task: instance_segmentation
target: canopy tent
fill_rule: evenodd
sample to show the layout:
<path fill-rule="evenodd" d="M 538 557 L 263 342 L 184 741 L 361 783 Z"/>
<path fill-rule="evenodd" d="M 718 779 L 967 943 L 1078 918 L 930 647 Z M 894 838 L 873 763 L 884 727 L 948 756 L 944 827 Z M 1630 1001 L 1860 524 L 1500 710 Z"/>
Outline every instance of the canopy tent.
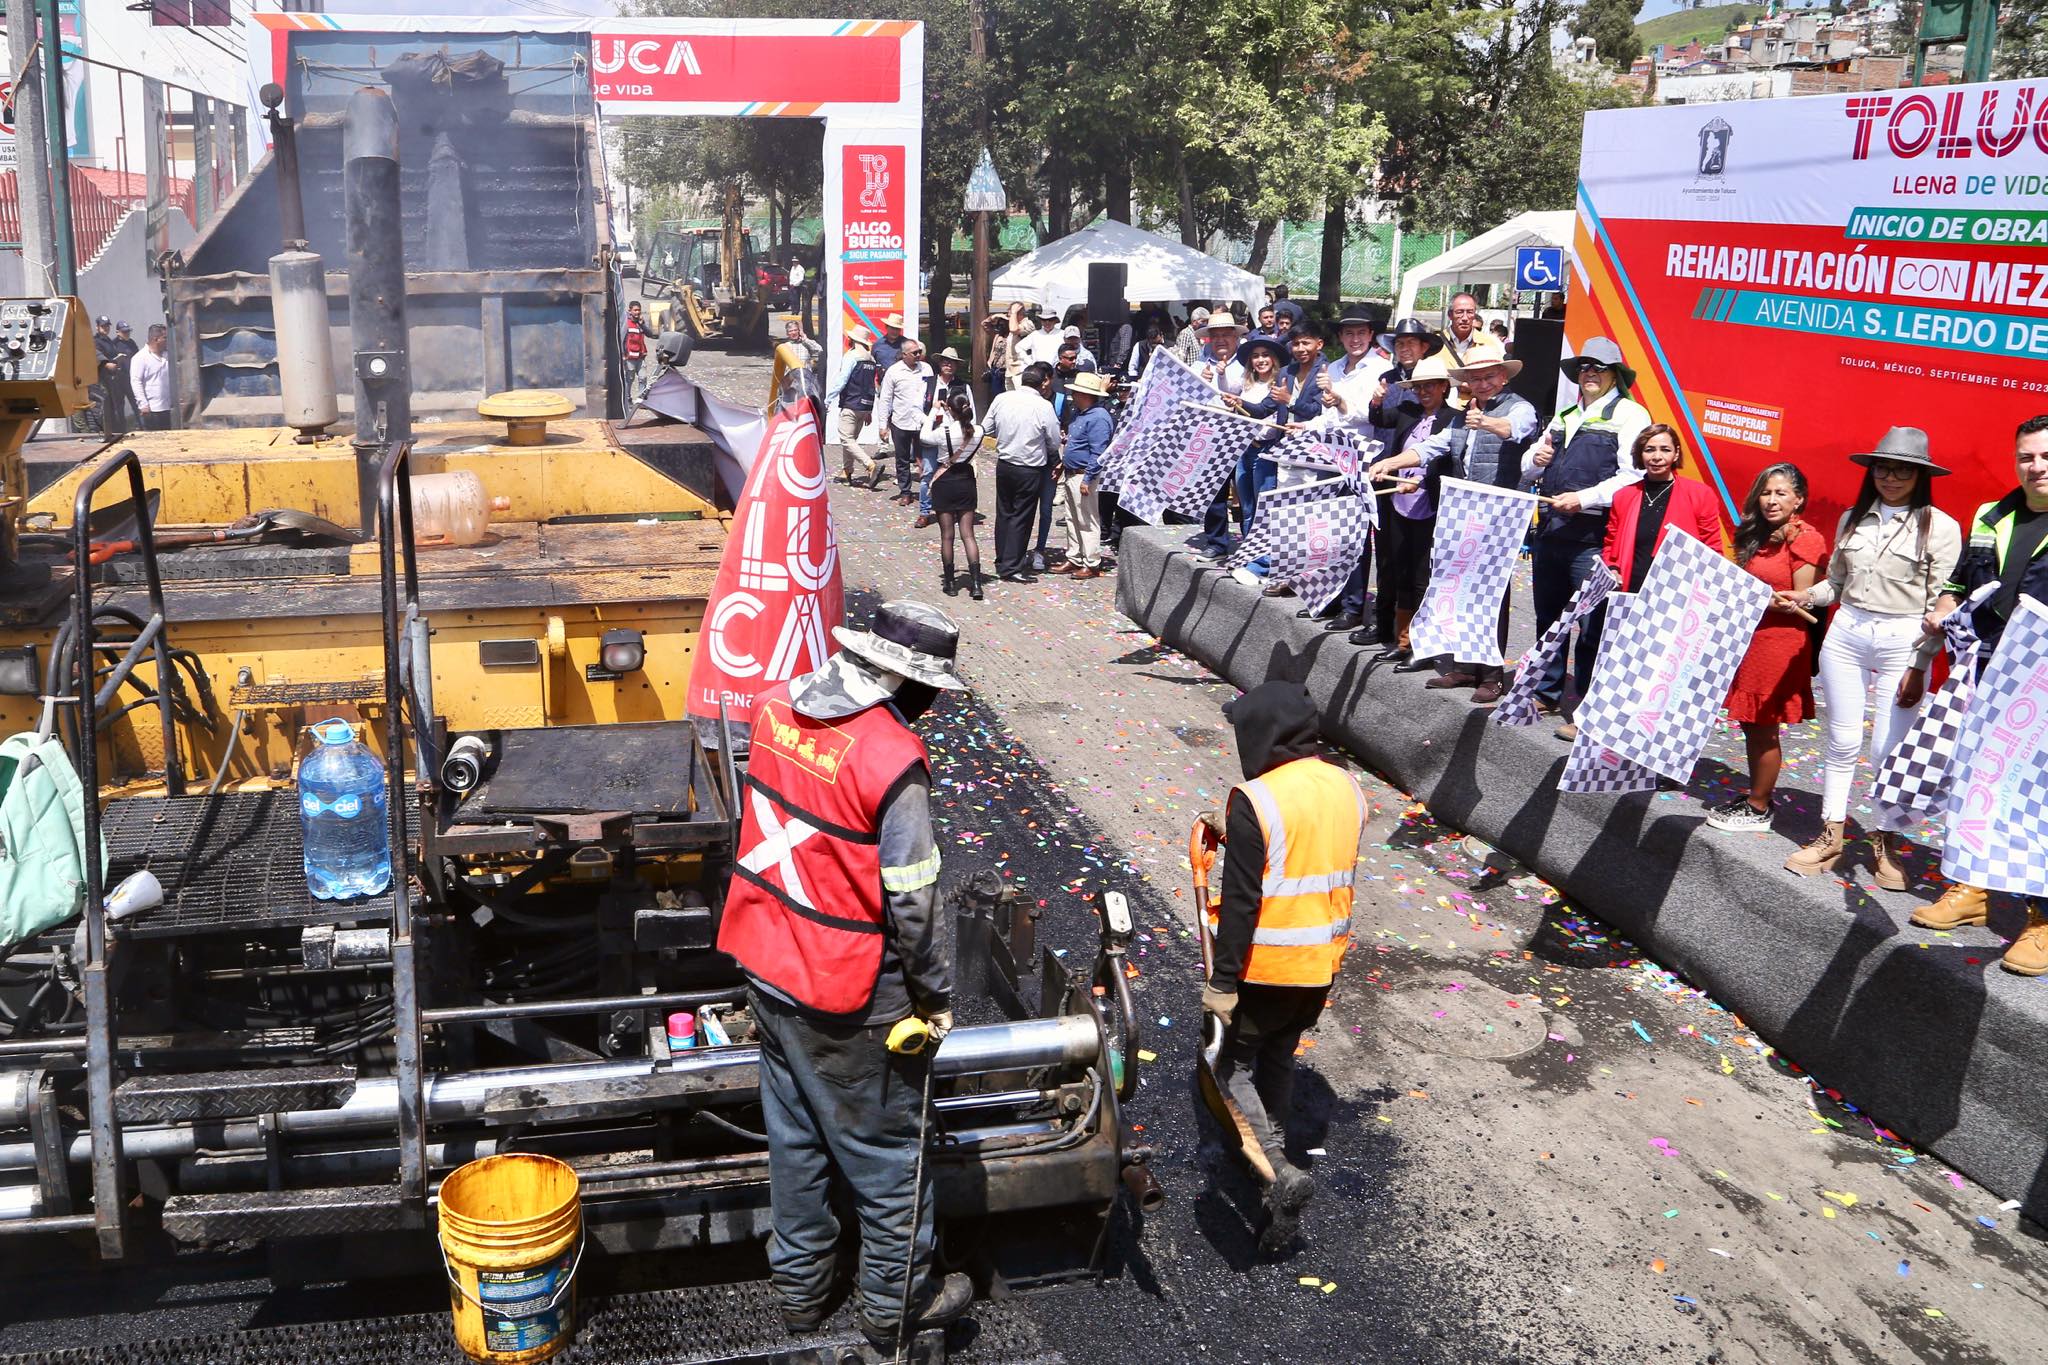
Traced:
<path fill-rule="evenodd" d="M 1514 285 L 1517 249 L 1526 246 L 1553 246 L 1571 250 L 1575 214 L 1570 210 L 1524 212 L 1498 226 L 1404 272 L 1396 318 L 1413 316 L 1419 291 L 1437 285 Z M 1561 280 L 1557 292 L 1564 292 Z"/>
<path fill-rule="evenodd" d="M 1049 243 L 1013 261 L 992 275 L 991 298 L 998 307 L 1016 301 L 1052 307 L 1064 316 L 1069 308 L 1086 304 L 1089 266 L 1091 262 L 1123 262 L 1127 268 L 1126 299 L 1132 303 L 1201 300 L 1238 300 L 1254 310 L 1266 300 L 1266 285 L 1261 277 L 1162 236 L 1107 218 Z"/>

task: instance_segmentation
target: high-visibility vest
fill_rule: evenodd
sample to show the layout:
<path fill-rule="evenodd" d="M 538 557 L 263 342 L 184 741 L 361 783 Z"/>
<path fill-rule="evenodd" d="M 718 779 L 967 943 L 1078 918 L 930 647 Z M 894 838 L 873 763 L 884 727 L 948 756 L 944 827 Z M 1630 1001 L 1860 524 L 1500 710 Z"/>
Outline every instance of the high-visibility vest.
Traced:
<path fill-rule="evenodd" d="M 925 746 L 887 704 L 828 722 L 797 713 L 783 684 L 761 695 L 753 726 L 737 858 L 722 914 L 717 947 L 735 958 L 747 973 L 806 1009 L 841 1015 L 867 1007 L 876 985 L 883 951 L 885 871 L 880 862 L 879 821 L 882 803 L 906 770 L 929 766 Z"/>
<path fill-rule="evenodd" d="M 1366 808 L 1362 791 L 1351 774 L 1319 758 L 1298 759 L 1236 786 L 1252 803 L 1265 841 L 1266 856 L 1257 923 L 1241 979 L 1245 983 L 1285 986 L 1327 986 L 1334 978 L 1350 940 L 1354 871 Z"/>

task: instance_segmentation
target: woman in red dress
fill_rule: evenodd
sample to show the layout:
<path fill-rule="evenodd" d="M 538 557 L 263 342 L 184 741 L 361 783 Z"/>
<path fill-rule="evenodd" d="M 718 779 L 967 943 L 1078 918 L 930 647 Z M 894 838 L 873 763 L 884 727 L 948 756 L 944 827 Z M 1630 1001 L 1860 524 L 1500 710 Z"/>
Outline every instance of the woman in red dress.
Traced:
<path fill-rule="evenodd" d="M 1792 598 L 1810 588 L 1824 572 L 1828 546 L 1821 533 L 1799 518 L 1807 502 L 1808 482 L 1797 466 L 1780 462 L 1761 472 L 1746 499 L 1734 540 L 1736 561 L 1773 588 L 1773 596 L 1731 685 L 1725 706 L 1729 717 L 1743 726 L 1750 773 L 1749 794 L 1708 810 L 1708 824 L 1729 832 L 1768 831 L 1773 821 L 1773 794 L 1782 766 L 1780 726 L 1805 720 L 1815 714 L 1811 686 L 1813 647 L 1808 620 Z"/>

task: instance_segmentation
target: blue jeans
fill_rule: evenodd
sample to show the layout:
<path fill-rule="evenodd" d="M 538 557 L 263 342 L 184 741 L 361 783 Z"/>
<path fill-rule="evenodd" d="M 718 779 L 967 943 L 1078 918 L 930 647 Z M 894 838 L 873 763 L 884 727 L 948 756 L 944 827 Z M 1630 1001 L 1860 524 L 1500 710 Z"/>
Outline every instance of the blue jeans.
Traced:
<path fill-rule="evenodd" d="M 933 516 L 930 494 L 931 485 L 937 471 L 937 452 L 935 447 L 925 444 L 920 446 L 920 478 L 918 491 L 920 516 Z"/>
<path fill-rule="evenodd" d="M 1585 582 L 1600 559 L 1600 545 L 1540 537 L 1535 542 L 1532 564 L 1532 592 L 1538 639 L 1565 613 L 1573 594 Z M 1575 648 L 1571 650 L 1571 666 L 1577 693 L 1582 699 L 1589 686 L 1604 624 L 1604 605 L 1581 619 Z M 1559 649 L 1535 688 L 1538 696 L 1549 702 L 1561 702 L 1567 667 L 1567 649 Z"/>
<path fill-rule="evenodd" d="M 748 992 L 760 1044 L 759 1087 L 770 1151 L 772 1233 L 767 1247 L 771 1281 L 785 1306 L 802 1313 L 825 1304 L 833 1289 L 840 1224 L 834 1211 L 833 1176 L 849 1186 L 860 1223 L 860 1263 L 855 1295 L 858 1310 L 873 1325 L 893 1333 L 901 1313 L 906 1257 L 915 1242 L 913 1314 L 928 1302 L 935 1216 L 927 1172 L 925 1196 L 917 1201 L 913 1188 L 927 1058 L 890 1053 L 884 1044 L 890 1025 L 851 1026 L 826 1023 L 754 988 Z M 914 1240 L 911 1226 L 912 1202 L 918 1205 Z"/>
<path fill-rule="evenodd" d="M 1241 456 L 1233 477 L 1239 501 L 1238 521 L 1241 533 L 1248 530 L 1255 514 L 1258 496 L 1277 485 L 1278 464 L 1263 454 L 1261 447 L 1253 447 Z"/>

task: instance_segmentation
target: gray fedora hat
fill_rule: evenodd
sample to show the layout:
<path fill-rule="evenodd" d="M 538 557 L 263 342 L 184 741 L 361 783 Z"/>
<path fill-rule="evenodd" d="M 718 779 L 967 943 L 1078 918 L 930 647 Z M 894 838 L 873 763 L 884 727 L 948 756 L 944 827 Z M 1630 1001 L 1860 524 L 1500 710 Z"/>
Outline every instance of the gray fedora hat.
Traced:
<path fill-rule="evenodd" d="M 879 667 L 938 689 L 966 691 L 968 686 L 955 670 L 960 628 L 946 613 L 922 601 L 905 600 L 884 602 L 876 610 L 867 632 L 834 626 L 833 636 L 846 650 Z"/>
<path fill-rule="evenodd" d="M 1618 374 L 1620 388 L 1625 392 L 1633 390 L 1636 380 L 1635 371 L 1624 363 L 1621 348 L 1612 340 L 1603 336 L 1596 336 L 1588 340 L 1581 352 L 1562 361 L 1560 367 L 1563 374 L 1574 383 L 1578 381 L 1581 368 L 1588 363 L 1606 366 Z"/>
<path fill-rule="evenodd" d="M 1893 463 L 1916 465 L 1929 471 L 1930 476 L 1946 475 L 1952 471 L 1933 462 L 1929 453 L 1929 438 L 1924 430 L 1910 426 L 1894 426 L 1887 431 L 1872 451 L 1852 453 L 1849 457 L 1852 462 L 1868 467 L 1880 460 Z"/>

